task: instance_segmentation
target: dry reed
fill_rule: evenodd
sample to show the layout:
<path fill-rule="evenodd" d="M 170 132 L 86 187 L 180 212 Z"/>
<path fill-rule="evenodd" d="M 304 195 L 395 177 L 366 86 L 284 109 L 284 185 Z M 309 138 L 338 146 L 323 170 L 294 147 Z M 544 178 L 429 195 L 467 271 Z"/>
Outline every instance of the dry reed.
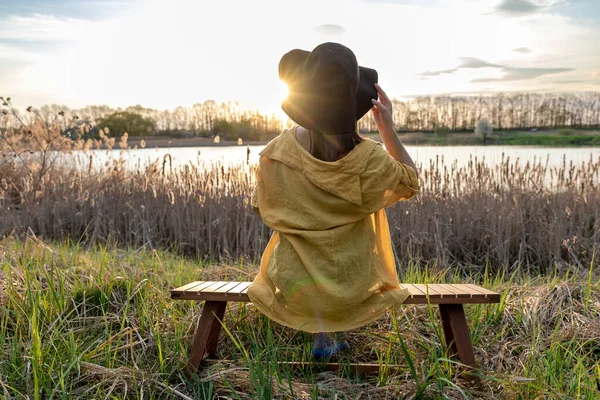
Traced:
<path fill-rule="evenodd" d="M 9 148 L 3 150 L 4 163 L 0 163 L 0 235 L 30 231 L 43 238 L 61 240 L 68 238 L 76 242 L 113 244 L 135 248 L 145 247 L 169 249 L 206 259 L 221 260 L 259 257 L 271 233 L 251 210 L 249 199 L 254 186 L 255 166 L 244 164 L 233 165 L 190 163 L 180 168 L 171 168 L 169 155 L 150 164 L 127 168 L 123 159 L 112 161 L 100 168 L 93 168 L 93 154 L 86 149 L 114 144 L 114 140 L 103 136 L 103 143 L 77 141 L 69 147 L 84 155 L 79 163 L 46 162 L 40 172 L 39 158 L 46 155 L 42 148 L 25 160 Z M 475 158 L 462 168 L 441 159 L 419 166 L 422 193 L 411 201 L 398 203 L 387 210 L 398 261 L 404 265 L 415 258 L 422 263 L 458 266 L 468 264 L 473 268 L 513 268 L 519 265 L 541 272 L 559 269 L 565 264 L 588 265 L 594 251 L 600 243 L 600 157 L 577 165 L 565 161 L 559 167 L 549 167 L 547 160 L 519 162 L 505 155 L 500 163 L 491 166 Z M 126 138 L 119 145 L 127 149 Z"/>

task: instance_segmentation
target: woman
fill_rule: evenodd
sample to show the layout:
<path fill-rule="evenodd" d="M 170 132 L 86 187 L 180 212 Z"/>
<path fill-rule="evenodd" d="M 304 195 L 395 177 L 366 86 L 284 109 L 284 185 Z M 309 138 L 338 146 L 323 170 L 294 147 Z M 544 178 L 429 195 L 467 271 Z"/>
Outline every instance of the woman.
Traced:
<path fill-rule="evenodd" d="M 374 321 L 384 315 L 388 309 L 402 304 L 408 295 L 407 290 L 400 288 L 396 272 L 385 208 L 400 200 L 409 199 L 419 191 L 415 164 L 398 138 L 393 126 L 391 102 L 377 83 L 377 71 L 359 66 L 351 50 L 341 44 L 323 43 L 310 52 L 293 50 L 282 57 L 279 66 L 280 79 L 288 85 L 289 95 L 282 105 L 283 109 L 298 126 L 285 130 L 262 150 L 257 175 L 258 185 L 252 196 L 252 204 L 273 233 L 262 257 L 259 273 L 248 290 L 249 297 L 259 310 L 278 323 L 309 332 L 319 332 L 313 350 L 314 356 L 331 355 L 345 344 L 328 345 L 323 333 L 350 330 Z M 370 108 L 387 151 L 377 142 L 362 138 L 357 133 L 357 122 Z"/>

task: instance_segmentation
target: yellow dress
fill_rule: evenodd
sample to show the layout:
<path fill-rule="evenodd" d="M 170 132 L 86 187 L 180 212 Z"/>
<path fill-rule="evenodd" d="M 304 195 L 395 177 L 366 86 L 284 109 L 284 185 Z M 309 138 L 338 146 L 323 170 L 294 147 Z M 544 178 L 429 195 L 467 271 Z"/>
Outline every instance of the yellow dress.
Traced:
<path fill-rule="evenodd" d="M 354 329 L 382 317 L 388 309 L 400 305 L 408 296 L 407 290 L 399 288 L 387 219 L 384 209 L 399 200 L 409 199 L 419 191 L 415 170 L 394 160 L 380 144 L 371 140 L 364 140 L 342 159 L 334 162 L 325 162 L 315 158 L 297 142 L 294 129 L 289 129 L 270 142 L 260 154 L 260 162 L 257 174 L 257 187 L 252 196 L 252 205 L 259 208 L 263 222 L 274 231 L 262 257 L 259 272 L 247 291 L 250 299 L 262 313 L 280 324 L 309 332 L 330 332 Z"/>

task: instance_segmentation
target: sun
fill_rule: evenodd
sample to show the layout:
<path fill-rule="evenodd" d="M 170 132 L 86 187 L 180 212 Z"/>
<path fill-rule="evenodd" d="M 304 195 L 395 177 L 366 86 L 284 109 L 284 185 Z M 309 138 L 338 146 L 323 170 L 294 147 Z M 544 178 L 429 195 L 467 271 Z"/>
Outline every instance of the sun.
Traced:
<path fill-rule="evenodd" d="M 278 80 L 270 82 L 269 89 L 261 93 L 262 94 L 262 98 L 255 98 L 253 102 L 245 103 L 268 116 L 273 116 L 282 121 L 287 121 L 288 117 L 282 109 L 282 102 L 288 97 L 288 88 L 286 84 Z"/>
<path fill-rule="evenodd" d="M 283 102 L 287 97 L 289 93 L 289 89 L 287 85 L 282 81 L 279 81 L 280 85 L 279 86 L 279 98 L 280 102 Z"/>
<path fill-rule="evenodd" d="M 277 108 L 275 113 L 276 117 L 285 122 L 288 118 L 287 114 L 283 111 L 281 107 L 281 103 L 286 99 L 289 93 L 289 88 L 284 82 L 280 81 L 279 82 L 278 103 Z"/>

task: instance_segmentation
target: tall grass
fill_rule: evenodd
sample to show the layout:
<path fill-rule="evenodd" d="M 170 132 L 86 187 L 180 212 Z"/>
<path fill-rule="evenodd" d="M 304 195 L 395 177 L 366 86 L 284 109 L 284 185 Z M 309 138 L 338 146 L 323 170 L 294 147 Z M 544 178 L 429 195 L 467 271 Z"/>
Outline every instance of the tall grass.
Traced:
<path fill-rule="evenodd" d="M 128 169 L 123 160 L 115 160 L 99 169 L 92 168 L 93 160 L 83 157 L 86 161 L 78 165 L 73 163 L 54 164 L 36 185 L 22 162 L 0 164 L 0 234 L 30 231 L 43 238 L 61 240 L 65 238 L 84 243 L 114 244 L 136 248 L 170 249 L 183 254 L 214 260 L 238 259 L 242 257 L 258 258 L 268 240 L 270 232 L 248 204 L 254 185 L 255 166 L 243 164 L 232 165 L 191 163 L 179 168 L 170 168 L 170 159 L 166 157 L 146 166 L 140 164 Z M 476 268 L 515 268 L 518 264 L 533 271 L 547 272 L 561 269 L 565 265 L 588 266 L 592 252 L 600 245 L 600 157 L 577 165 L 565 161 L 559 167 L 547 167 L 547 160 L 519 162 L 507 156 L 495 166 L 474 157 L 464 168 L 440 159 L 420 166 L 421 194 L 410 201 L 398 203 L 387 210 L 398 259 L 402 265 L 416 259 L 425 264 L 436 263 L 442 266 L 470 265 Z"/>
<path fill-rule="evenodd" d="M 15 110 L 0 119 L 0 235 L 33 233 L 44 238 L 59 240 L 66 238 L 80 243 L 117 245 L 136 248 L 165 249 L 210 260 L 258 259 L 271 233 L 251 210 L 249 199 L 255 184 L 255 167 L 247 164 L 227 165 L 192 162 L 180 168 L 172 168 L 169 154 L 149 165 L 126 166 L 126 155 L 98 166 L 91 148 L 114 148 L 118 141 L 100 131 L 100 140 L 83 140 L 64 136 L 59 128 L 67 122 L 46 122 L 38 116 L 28 123 Z M 549 167 L 547 158 L 520 162 L 505 155 L 500 162 L 491 166 L 482 160 L 473 157 L 465 167 L 439 159 L 419 167 L 422 193 L 411 201 L 398 203 L 387 209 L 399 264 L 417 260 L 422 264 L 513 270 L 517 264 L 537 272 L 557 271 L 567 265 L 577 265 L 583 270 L 600 244 L 600 157 L 577 164 L 564 160 L 561 166 Z M 22 129 L 3 127 L 9 117 L 19 123 Z M 125 152 L 130 151 L 125 134 L 117 145 Z M 10 111 L 10 100 L 1 99 Z"/>
<path fill-rule="evenodd" d="M 30 236 L 25 243 L 12 239 L 0 241 L 0 398 L 13 399 L 126 399 L 200 399 L 223 398 L 246 399 L 355 399 L 438 398 L 442 399 L 553 398 L 596 399 L 600 394 L 600 341 L 600 285 L 595 272 L 590 279 L 576 265 L 559 275 L 531 276 L 519 266 L 512 275 L 498 275 L 482 271 L 465 278 L 458 269 L 420 268 L 416 260 L 406 266 L 404 280 L 414 282 L 477 282 L 502 293 L 501 304 L 466 306 L 466 310 L 478 362 L 485 378 L 481 387 L 468 387 L 457 374 L 458 367 L 446 352 L 436 307 L 404 306 L 371 325 L 344 333 L 353 350 L 341 362 L 381 362 L 380 375 L 359 378 L 348 372 L 322 373 L 315 362 L 304 371 L 293 370 L 277 361 L 309 361 L 310 336 L 270 322 L 249 304 L 229 303 L 217 356 L 228 361 L 210 363 L 198 376 L 188 380 L 182 375 L 199 311 L 195 303 L 168 299 L 168 288 L 196 279 L 250 279 L 256 273 L 256 266 L 242 262 L 234 264 L 205 264 L 160 251 L 110 249 L 101 245 L 88 250 L 75 243 L 51 244 Z M 386 366 L 400 364 L 401 373 L 392 373 Z M 586 268 L 593 272 L 597 265 L 590 263 Z"/>

